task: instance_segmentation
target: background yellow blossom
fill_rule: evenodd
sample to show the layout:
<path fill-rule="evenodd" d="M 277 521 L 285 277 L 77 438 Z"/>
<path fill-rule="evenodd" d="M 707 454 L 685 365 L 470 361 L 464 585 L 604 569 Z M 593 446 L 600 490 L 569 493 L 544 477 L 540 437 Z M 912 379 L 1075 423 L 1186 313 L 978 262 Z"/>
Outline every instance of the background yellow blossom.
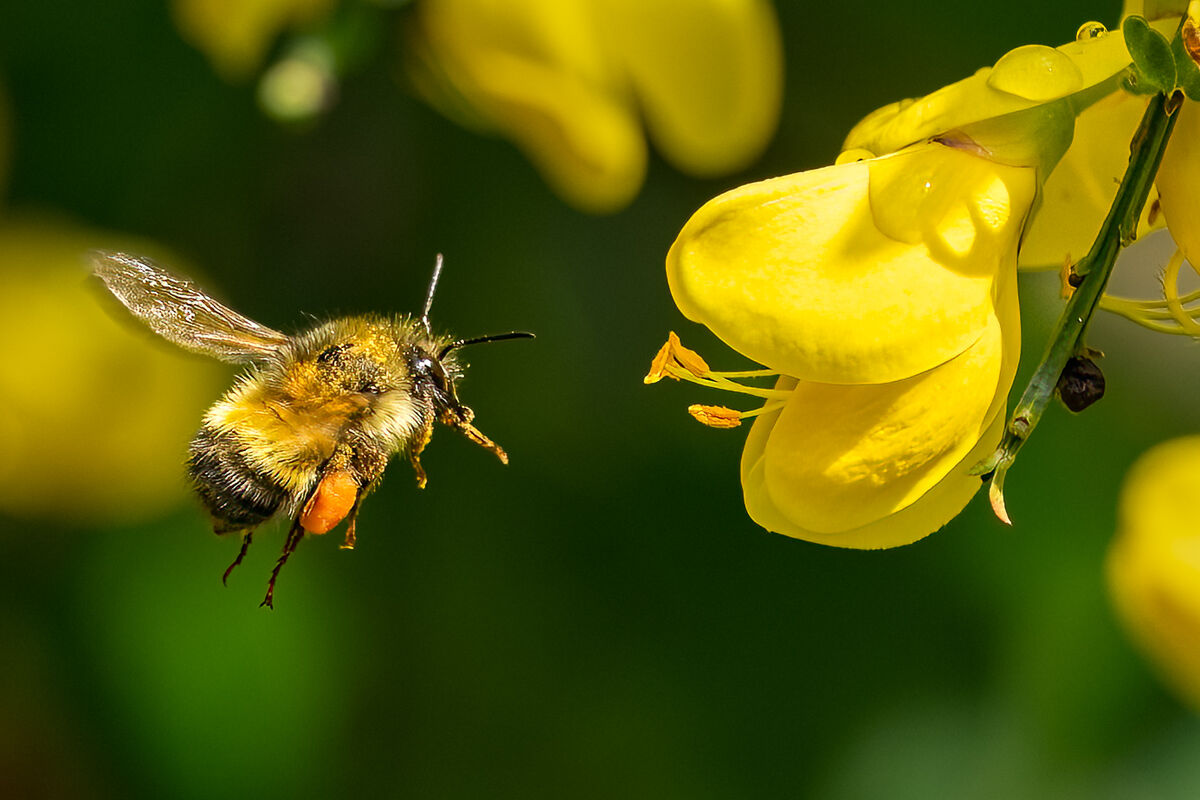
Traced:
<path fill-rule="evenodd" d="M 1200 532 L 1195 523 L 1195 499 L 1200 496 L 1200 437 L 1190 436 L 1159 444 L 1142 456 L 1130 470 L 1121 492 L 1117 534 L 1108 555 L 1108 575 L 1114 602 L 1132 637 L 1141 645 L 1175 690 L 1194 708 L 1200 709 Z"/>
<path fill-rule="evenodd" d="M 512 139 L 565 199 L 589 211 L 612 211 L 627 205 L 641 186 L 647 159 L 642 120 L 665 158 L 686 172 L 706 177 L 744 168 L 761 153 L 776 128 L 782 88 L 783 66 L 776 18 L 769 2 L 758 0 L 418 0 L 407 44 L 416 81 L 427 98 L 448 111 L 469 113 L 477 125 Z"/>

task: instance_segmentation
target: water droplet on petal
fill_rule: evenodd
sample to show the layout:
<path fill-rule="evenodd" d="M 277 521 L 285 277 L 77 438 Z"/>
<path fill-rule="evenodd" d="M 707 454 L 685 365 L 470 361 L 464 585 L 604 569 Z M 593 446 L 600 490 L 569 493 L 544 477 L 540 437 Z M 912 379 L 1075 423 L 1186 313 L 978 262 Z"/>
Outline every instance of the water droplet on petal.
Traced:
<path fill-rule="evenodd" d="M 1082 24 L 1078 29 L 1075 37 L 1077 41 L 1085 41 L 1100 38 L 1104 36 L 1109 32 L 1106 26 L 1098 22 L 1093 21 Z"/>
<path fill-rule="evenodd" d="M 1070 94 L 1083 88 L 1083 76 L 1077 65 L 1065 54 L 1053 48 L 1040 45 L 1027 45 L 1013 50 L 1001 57 L 988 77 L 987 84 L 991 88 L 1035 102 L 1047 102 Z"/>

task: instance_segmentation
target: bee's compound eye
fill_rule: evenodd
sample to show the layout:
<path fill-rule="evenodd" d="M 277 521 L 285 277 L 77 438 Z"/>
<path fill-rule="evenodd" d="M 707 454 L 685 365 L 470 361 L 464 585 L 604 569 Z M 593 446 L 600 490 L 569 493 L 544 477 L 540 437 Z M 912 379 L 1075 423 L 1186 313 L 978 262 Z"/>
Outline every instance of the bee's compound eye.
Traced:
<path fill-rule="evenodd" d="M 433 361 L 428 358 L 421 358 L 417 363 L 417 367 L 420 372 L 427 374 L 433 370 Z"/>

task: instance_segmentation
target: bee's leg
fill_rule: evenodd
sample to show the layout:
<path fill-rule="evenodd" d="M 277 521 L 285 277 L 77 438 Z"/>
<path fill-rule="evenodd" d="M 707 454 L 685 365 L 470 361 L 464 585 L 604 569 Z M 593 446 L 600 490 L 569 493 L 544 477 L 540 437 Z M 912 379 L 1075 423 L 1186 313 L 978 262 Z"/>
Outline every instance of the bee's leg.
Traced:
<path fill-rule="evenodd" d="M 423 428 L 418 434 L 410 448 L 408 457 L 415 474 L 418 488 L 424 489 L 427 482 L 427 476 L 420 462 L 420 455 L 432 438 L 434 417 L 430 414 L 426 416 Z"/>
<path fill-rule="evenodd" d="M 350 550 L 354 549 L 356 542 L 356 520 L 363 500 L 370 487 L 364 487 L 360 491 L 348 516 L 348 523 L 344 542 L 339 548 Z"/>
<path fill-rule="evenodd" d="M 470 440 L 494 453 L 502 463 L 508 464 L 508 457 L 505 451 L 471 424 L 474 416 L 473 412 L 467 406 L 460 406 L 456 409 L 443 415 L 443 422 L 457 428 Z"/>
<path fill-rule="evenodd" d="M 293 524 L 286 539 L 282 553 L 273 570 L 269 581 L 266 595 L 259 607 L 265 606 L 273 609 L 273 592 L 279 572 L 297 546 L 302 537 L 304 532 L 298 518 Z"/>
<path fill-rule="evenodd" d="M 243 535 L 243 539 L 240 550 L 236 558 L 223 573 L 222 580 L 223 584 L 227 586 L 227 578 L 235 568 L 241 564 L 251 543 L 254 529 L 247 529 Z"/>

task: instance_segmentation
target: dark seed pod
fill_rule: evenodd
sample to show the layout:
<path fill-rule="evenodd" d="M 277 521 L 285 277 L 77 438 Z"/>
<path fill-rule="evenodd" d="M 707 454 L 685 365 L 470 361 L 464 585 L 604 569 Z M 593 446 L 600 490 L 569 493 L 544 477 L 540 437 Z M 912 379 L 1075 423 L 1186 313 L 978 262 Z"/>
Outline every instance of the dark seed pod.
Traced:
<path fill-rule="evenodd" d="M 1069 359 L 1060 376 L 1055 389 L 1056 393 L 1065 406 L 1073 413 L 1079 413 L 1103 397 L 1105 390 L 1105 378 L 1099 367 L 1091 358 L 1084 356 L 1076 356 Z"/>

